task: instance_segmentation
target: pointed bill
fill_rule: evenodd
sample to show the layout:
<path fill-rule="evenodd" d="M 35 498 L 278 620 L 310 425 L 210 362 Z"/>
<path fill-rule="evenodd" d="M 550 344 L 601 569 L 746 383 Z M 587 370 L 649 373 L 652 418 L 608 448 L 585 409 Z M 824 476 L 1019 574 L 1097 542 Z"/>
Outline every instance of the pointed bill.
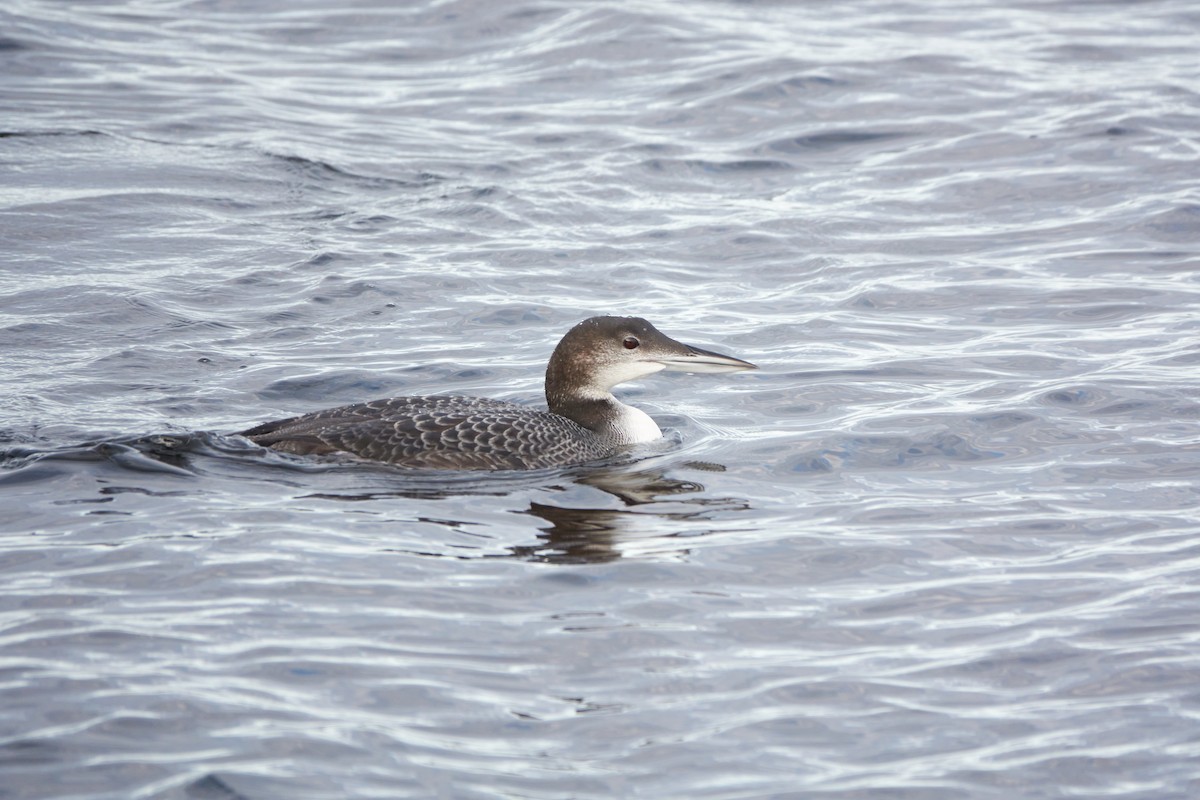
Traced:
<path fill-rule="evenodd" d="M 726 355 L 687 345 L 681 345 L 687 352 L 680 355 L 659 356 L 652 360 L 662 364 L 665 370 L 698 373 L 721 373 L 754 369 L 758 367 L 749 362 Z"/>

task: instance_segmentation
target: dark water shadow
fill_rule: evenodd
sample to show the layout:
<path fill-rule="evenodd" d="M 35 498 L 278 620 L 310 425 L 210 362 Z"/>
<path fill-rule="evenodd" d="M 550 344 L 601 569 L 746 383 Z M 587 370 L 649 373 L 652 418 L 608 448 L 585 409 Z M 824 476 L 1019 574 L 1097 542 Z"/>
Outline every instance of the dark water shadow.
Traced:
<path fill-rule="evenodd" d="M 184 796 L 189 800 L 250 800 L 245 795 L 232 788 L 227 782 L 214 774 L 210 774 L 205 777 L 190 784 L 186 787 Z"/>

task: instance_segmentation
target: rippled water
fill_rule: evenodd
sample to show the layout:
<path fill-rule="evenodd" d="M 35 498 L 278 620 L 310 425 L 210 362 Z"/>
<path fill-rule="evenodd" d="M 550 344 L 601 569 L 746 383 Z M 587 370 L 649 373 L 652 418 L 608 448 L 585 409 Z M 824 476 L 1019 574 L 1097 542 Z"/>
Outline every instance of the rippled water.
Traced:
<path fill-rule="evenodd" d="M 0 8 L 0 378 L 0 798 L 243 798 L 1188 798 L 1200 796 L 1200 87 L 1200 14 L 1191 2 L 791 3 L 151 2 L 69 4 L 16 0 Z M 638 313 L 679 339 L 758 362 L 757 374 L 653 377 L 622 393 L 671 431 L 668 446 L 610 468 L 486 476 L 429 475 L 268 455 L 229 433 L 266 419 L 389 394 L 454 391 L 538 402 L 547 353 L 568 326 L 594 313 Z"/>

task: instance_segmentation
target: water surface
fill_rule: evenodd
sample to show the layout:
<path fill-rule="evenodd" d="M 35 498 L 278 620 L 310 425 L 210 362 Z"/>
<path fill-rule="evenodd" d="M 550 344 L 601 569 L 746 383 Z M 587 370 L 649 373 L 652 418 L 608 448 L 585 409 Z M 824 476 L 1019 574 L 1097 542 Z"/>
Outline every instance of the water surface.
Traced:
<path fill-rule="evenodd" d="M 19 0 L 0 9 L 0 378 L 0 796 L 7 798 L 777 798 L 1191 798 L 1200 792 L 1200 197 L 1197 193 L 1200 16 L 1190 2 L 856 3 L 340 3 L 121 2 L 65 5 Z M 450 391 L 540 403 L 541 373 L 554 342 L 575 322 L 599 312 L 644 315 L 673 337 L 759 363 L 755 374 L 654 376 L 622 392 L 669 431 L 664 448 L 599 469 L 492 475 L 431 475 L 270 455 L 229 434 L 264 420 L 379 396 Z"/>

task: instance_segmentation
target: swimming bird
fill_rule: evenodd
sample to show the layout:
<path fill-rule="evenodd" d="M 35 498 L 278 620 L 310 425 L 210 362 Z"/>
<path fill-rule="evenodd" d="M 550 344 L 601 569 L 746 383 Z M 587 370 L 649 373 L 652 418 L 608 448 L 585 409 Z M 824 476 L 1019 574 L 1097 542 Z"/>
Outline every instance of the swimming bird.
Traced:
<path fill-rule="evenodd" d="M 555 348 L 547 366 L 545 380 L 546 412 L 502 400 L 452 395 L 397 397 L 334 408 L 263 424 L 240 433 L 251 441 L 284 452 L 303 455 L 345 454 L 411 468 L 466 470 L 523 470 L 577 465 L 610 457 L 625 446 L 652 441 L 663 436 L 657 424 L 645 412 L 621 402 L 611 392 L 613 386 L 664 370 L 719 373 L 757 368 L 749 362 L 674 341 L 641 317 L 592 316 L 570 329 Z"/>

